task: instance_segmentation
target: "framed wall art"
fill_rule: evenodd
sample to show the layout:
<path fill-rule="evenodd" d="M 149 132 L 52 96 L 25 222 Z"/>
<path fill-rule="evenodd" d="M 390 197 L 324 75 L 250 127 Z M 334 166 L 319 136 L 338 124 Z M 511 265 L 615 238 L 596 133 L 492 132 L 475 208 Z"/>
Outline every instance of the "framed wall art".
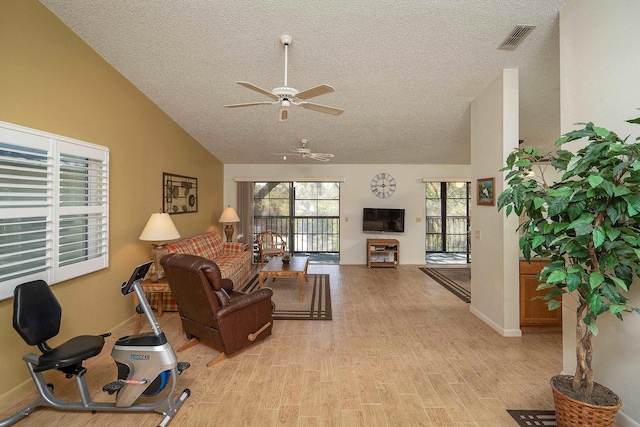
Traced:
<path fill-rule="evenodd" d="M 197 178 L 173 174 L 164 172 L 163 175 L 163 211 L 170 214 L 194 213 L 198 211 L 198 203 Z"/>
<path fill-rule="evenodd" d="M 491 206 L 495 205 L 495 195 L 494 190 L 495 178 L 483 178 L 477 180 L 477 205 L 482 205 Z"/>

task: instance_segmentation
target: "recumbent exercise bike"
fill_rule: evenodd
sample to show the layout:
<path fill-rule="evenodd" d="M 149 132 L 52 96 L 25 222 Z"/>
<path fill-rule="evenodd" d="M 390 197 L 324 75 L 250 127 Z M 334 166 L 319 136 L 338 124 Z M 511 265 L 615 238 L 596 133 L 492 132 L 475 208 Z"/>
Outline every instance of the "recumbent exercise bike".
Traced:
<path fill-rule="evenodd" d="M 61 306 L 45 281 L 39 280 L 19 285 L 14 289 L 14 304 L 13 327 L 28 345 L 38 345 L 42 355 L 30 353 L 23 357 L 38 391 L 40 397 L 10 417 L 0 421 L 0 427 L 9 426 L 27 416 L 38 407 L 45 406 L 63 410 L 86 411 L 108 411 L 139 412 L 154 411 L 164 415 L 159 427 L 167 426 L 190 394 L 189 389 L 185 389 L 176 400 L 171 400 L 176 388 L 178 374 L 190 366 L 188 362 L 178 362 L 172 347 L 168 342 L 157 321 L 140 285 L 153 262 L 149 262 L 136 267 L 128 282 L 122 284 L 121 291 L 124 296 L 134 291 L 141 304 L 135 309 L 138 314 L 144 313 L 151 326 L 152 332 L 123 337 L 117 340 L 110 354 L 116 363 L 118 379 L 104 386 L 103 391 L 116 395 L 114 403 L 92 402 L 84 375 L 88 371 L 82 365 L 83 361 L 99 354 L 104 346 L 104 340 L 110 333 L 94 336 L 83 335 L 71 339 L 52 349 L 46 342 L 58 334 L 61 322 Z M 55 369 L 65 374 L 67 378 L 75 378 L 81 401 L 73 402 L 60 399 L 53 394 L 53 386 L 46 383 L 42 372 Z M 140 396 L 147 397 L 159 396 L 155 399 L 147 399 L 146 403 L 135 403 Z"/>

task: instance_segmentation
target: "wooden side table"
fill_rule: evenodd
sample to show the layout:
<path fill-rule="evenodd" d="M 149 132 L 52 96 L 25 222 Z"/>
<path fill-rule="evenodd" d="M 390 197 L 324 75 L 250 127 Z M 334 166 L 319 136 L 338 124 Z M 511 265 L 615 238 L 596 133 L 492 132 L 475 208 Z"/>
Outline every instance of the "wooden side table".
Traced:
<path fill-rule="evenodd" d="M 149 277 L 141 283 L 142 290 L 147 294 L 152 293 L 158 293 L 158 303 L 156 309 L 158 317 L 161 317 L 163 313 L 163 294 L 171 292 L 168 282 L 166 278 L 162 279 L 157 282 L 153 283 Z M 136 314 L 135 331 L 136 335 L 140 331 L 143 314 Z M 138 306 L 139 302 L 137 295 L 134 294 L 134 308 Z"/>

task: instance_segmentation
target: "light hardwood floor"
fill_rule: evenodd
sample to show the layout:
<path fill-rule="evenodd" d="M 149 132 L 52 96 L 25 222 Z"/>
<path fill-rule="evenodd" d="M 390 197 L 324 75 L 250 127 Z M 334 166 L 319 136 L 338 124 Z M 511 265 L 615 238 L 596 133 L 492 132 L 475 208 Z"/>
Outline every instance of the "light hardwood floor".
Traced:
<path fill-rule="evenodd" d="M 553 409 L 549 378 L 561 371 L 561 336 L 560 332 L 530 331 L 518 338 L 503 338 L 468 311 L 468 306 L 414 266 L 401 265 L 399 269 L 370 269 L 360 266 L 310 265 L 309 273 L 330 273 L 333 315 L 333 321 L 275 321 L 272 337 L 209 369 L 205 364 L 218 353 L 202 344 L 178 354 L 178 360 L 191 362 L 191 367 L 180 376 L 178 389 L 190 388 L 191 395 L 170 426 L 456 426 L 475 427 L 517 426 L 505 409 Z M 158 414 L 71 413 L 40 408 L 16 426 L 155 426 L 163 418 Z M 96 400 L 109 401 L 109 396 L 101 391 L 102 385 L 116 378 L 115 366 L 108 353 L 116 338 L 109 338 L 102 354 L 88 361 L 87 379 Z M 175 349 L 187 340 L 179 331 L 177 313 L 167 313 L 158 320 Z M 54 382 L 58 393 L 69 394 L 74 382 L 56 374 Z M 26 396 L 10 408 L 3 408 L 0 420 L 34 398 L 35 394 Z M 123 329 L 111 331 L 115 337 L 130 334 L 133 328 L 132 318 Z"/>

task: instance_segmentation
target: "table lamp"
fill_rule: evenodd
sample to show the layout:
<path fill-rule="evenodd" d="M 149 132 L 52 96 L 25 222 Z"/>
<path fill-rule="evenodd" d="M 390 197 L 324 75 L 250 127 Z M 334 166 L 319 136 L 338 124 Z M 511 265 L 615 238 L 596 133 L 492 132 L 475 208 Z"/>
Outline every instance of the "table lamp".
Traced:
<path fill-rule="evenodd" d="M 154 283 L 165 277 L 164 270 L 160 263 L 161 258 L 169 252 L 165 246 L 165 241 L 181 238 L 168 213 L 153 213 L 148 221 L 139 238 L 140 240 L 153 242 L 152 245 L 151 255 L 153 262 L 151 279 Z"/>
<path fill-rule="evenodd" d="M 228 206 L 228 207 L 224 209 L 219 219 L 219 222 L 226 223 L 226 226 L 224 230 L 226 236 L 227 242 L 232 242 L 233 235 L 234 231 L 234 227 L 230 224 L 240 222 L 240 220 L 236 212 L 232 207 Z"/>

